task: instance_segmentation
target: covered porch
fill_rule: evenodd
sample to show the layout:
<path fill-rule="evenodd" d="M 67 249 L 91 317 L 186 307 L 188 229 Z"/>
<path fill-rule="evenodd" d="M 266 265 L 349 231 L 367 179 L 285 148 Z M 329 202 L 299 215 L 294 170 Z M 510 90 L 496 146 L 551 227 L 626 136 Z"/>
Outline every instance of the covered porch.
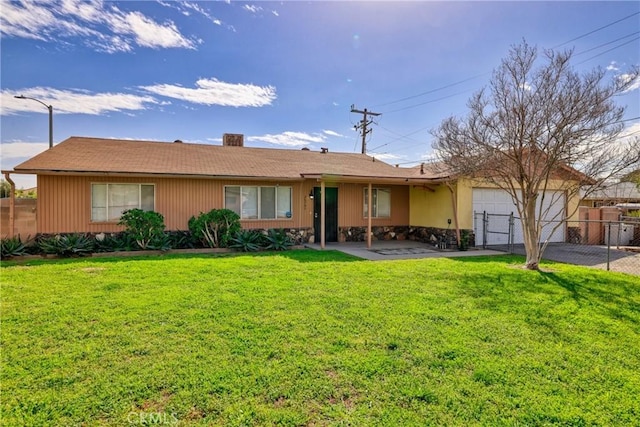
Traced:
<path fill-rule="evenodd" d="M 402 240 L 409 239 L 407 229 L 411 228 L 413 211 L 412 194 L 416 192 L 430 194 L 436 193 L 438 187 L 446 188 L 449 223 L 444 227 L 456 234 L 455 241 L 460 241 L 457 208 L 456 193 L 448 177 L 434 177 L 426 173 L 422 167 L 409 169 L 393 168 L 387 176 L 371 175 L 302 174 L 310 191 L 306 198 L 310 203 L 315 238 L 309 241 L 322 249 L 336 242 L 344 243 L 348 242 L 363 243 L 367 249 L 372 249 L 373 242 L 384 237 L 373 235 L 378 233 L 383 229 L 387 234 L 384 239 Z M 442 202 L 438 196 L 437 201 Z"/>

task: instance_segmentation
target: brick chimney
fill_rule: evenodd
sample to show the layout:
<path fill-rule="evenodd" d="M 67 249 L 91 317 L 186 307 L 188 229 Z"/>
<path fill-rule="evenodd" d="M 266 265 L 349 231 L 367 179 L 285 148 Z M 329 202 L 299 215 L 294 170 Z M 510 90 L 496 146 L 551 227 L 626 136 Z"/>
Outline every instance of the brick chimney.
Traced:
<path fill-rule="evenodd" d="M 232 134 L 226 133 L 224 134 L 223 135 L 223 146 L 227 146 L 242 147 L 244 146 L 244 135 L 242 134 Z"/>

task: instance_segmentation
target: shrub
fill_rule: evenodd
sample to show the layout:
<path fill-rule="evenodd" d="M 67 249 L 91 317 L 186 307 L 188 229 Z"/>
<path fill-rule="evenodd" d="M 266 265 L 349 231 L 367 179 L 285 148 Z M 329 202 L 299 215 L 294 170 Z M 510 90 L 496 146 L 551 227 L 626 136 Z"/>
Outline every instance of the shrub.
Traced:
<path fill-rule="evenodd" d="M 260 250 L 263 246 L 264 240 L 264 236 L 261 232 L 254 230 L 242 230 L 236 233 L 236 234 L 231 240 L 230 248 L 236 249 L 245 252 L 254 252 Z"/>
<path fill-rule="evenodd" d="M 11 190 L 11 186 L 9 182 L 4 179 L 0 179 L 0 198 L 6 198 L 10 196 Z"/>
<path fill-rule="evenodd" d="M 274 229 L 270 229 L 265 237 L 267 244 L 265 248 L 271 250 L 279 251 L 283 251 L 288 249 L 294 244 L 284 230 L 280 229 L 278 230 Z"/>
<path fill-rule="evenodd" d="M 0 259 L 9 259 L 13 257 L 26 255 L 28 253 L 25 245 L 22 241 L 19 235 L 17 236 L 8 238 L 4 238 L 0 240 Z"/>
<path fill-rule="evenodd" d="M 202 213 L 197 217 L 193 216 L 189 221 L 189 228 L 193 236 L 201 241 L 203 245 L 214 248 L 217 247 L 226 247 L 230 244 L 231 239 L 241 228 L 239 215 L 228 209 L 214 209 L 206 213 Z"/>
<path fill-rule="evenodd" d="M 461 230 L 460 233 L 460 237 L 459 250 L 464 251 L 468 250 L 469 249 L 470 237 L 470 232 L 467 230 Z"/>
<path fill-rule="evenodd" d="M 166 237 L 164 233 L 165 227 L 164 218 L 160 213 L 153 211 L 144 211 L 140 209 L 132 209 L 123 212 L 118 224 L 126 226 L 125 232 L 133 237 L 141 249 L 166 249 Z"/>
<path fill-rule="evenodd" d="M 86 235 L 80 234 L 70 234 L 68 235 L 58 235 L 50 237 L 44 237 L 39 240 L 37 244 L 41 251 L 46 254 L 54 254 L 62 257 L 81 256 L 86 255 L 94 251 L 94 240 Z"/>

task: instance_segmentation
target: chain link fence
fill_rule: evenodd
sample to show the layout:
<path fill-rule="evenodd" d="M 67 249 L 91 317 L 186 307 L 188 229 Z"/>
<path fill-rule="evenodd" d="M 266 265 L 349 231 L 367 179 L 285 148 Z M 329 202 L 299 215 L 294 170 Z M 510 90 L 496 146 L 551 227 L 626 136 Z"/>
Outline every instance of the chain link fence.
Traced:
<path fill-rule="evenodd" d="M 542 223 L 542 240 L 548 244 L 543 255 L 543 259 L 591 267 L 637 275 L 640 275 L 640 217 L 621 216 L 618 221 L 589 220 L 571 221 L 550 221 Z M 512 214 L 491 214 L 484 212 L 474 212 L 474 229 L 476 246 L 521 255 L 525 255 L 520 219 Z"/>

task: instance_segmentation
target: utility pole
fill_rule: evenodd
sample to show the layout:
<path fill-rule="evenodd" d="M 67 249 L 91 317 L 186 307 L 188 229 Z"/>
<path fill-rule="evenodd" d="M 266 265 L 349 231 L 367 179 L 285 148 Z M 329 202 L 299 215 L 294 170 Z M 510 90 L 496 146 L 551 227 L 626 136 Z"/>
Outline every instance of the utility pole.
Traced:
<path fill-rule="evenodd" d="M 372 120 L 368 120 L 367 116 L 378 116 L 382 113 L 376 113 L 368 111 L 367 109 L 361 110 L 356 109 L 354 105 L 351 105 L 351 113 L 356 113 L 363 114 L 363 119 L 356 125 L 354 127 L 355 130 L 361 130 L 362 142 L 362 154 L 366 154 L 366 137 L 372 130 L 366 127 L 374 122 Z"/>

